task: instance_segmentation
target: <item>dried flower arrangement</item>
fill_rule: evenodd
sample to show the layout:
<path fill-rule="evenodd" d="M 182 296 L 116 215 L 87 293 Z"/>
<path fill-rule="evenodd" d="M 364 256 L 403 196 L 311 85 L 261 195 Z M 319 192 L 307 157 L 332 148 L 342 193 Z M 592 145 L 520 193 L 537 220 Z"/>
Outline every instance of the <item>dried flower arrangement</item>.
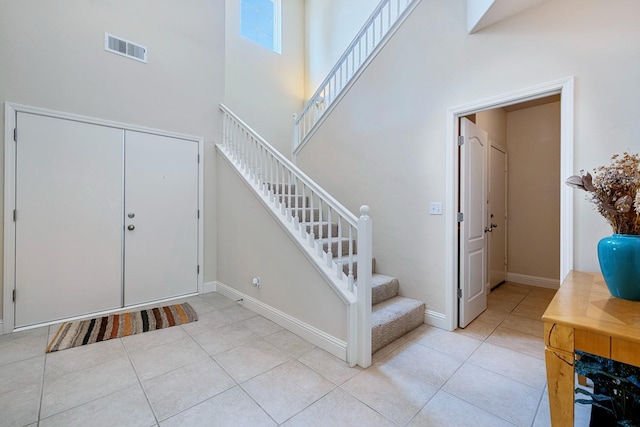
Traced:
<path fill-rule="evenodd" d="M 615 234 L 640 235 L 640 155 L 624 152 L 622 156 L 618 154 L 613 155 L 610 165 L 597 167 L 594 172 L 594 177 L 588 172 L 581 171 L 581 175 L 574 175 L 567 179 L 566 184 L 575 188 L 579 188 L 588 192 L 588 199 L 595 204 L 597 210 L 611 225 Z"/>

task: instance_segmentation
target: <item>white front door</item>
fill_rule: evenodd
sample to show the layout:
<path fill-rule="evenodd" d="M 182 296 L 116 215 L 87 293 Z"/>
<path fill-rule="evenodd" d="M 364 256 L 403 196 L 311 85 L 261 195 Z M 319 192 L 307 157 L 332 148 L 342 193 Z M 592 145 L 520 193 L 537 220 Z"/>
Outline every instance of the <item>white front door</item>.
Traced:
<path fill-rule="evenodd" d="M 133 131 L 125 131 L 125 207 L 124 211 L 125 237 L 125 280 L 124 305 L 130 305 L 197 292 L 198 264 L 198 142 Z"/>
<path fill-rule="evenodd" d="M 492 145 L 490 152 L 490 164 L 489 168 L 490 184 L 490 193 L 489 201 L 490 211 L 489 258 L 489 277 L 490 287 L 493 288 L 506 281 L 507 269 L 507 254 L 506 250 L 507 226 L 507 205 L 506 201 L 507 155 L 504 149 Z"/>
<path fill-rule="evenodd" d="M 15 231 L 15 282 L 5 286 L 15 286 L 15 328 L 120 307 L 122 280 L 122 156 L 123 130 L 27 113 L 17 112 Z"/>
<path fill-rule="evenodd" d="M 464 142 L 460 149 L 460 211 L 464 218 L 459 224 L 459 286 L 460 290 L 459 307 L 459 326 L 464 328 L 486 309 L 487 277 L 486 271 L 487 261 L 486 229 L 487 223 L 487 164 L 488 140 L 487 133 L 466 118 L 461 118 L 461 132 Z"/>

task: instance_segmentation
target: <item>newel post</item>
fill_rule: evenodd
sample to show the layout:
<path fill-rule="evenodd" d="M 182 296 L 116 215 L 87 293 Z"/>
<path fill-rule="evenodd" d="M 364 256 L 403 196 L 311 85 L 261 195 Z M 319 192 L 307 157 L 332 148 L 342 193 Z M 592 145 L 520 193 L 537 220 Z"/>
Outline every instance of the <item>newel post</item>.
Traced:
<path fill-rule="evenodd" d="M 370 211 L 368 206 L 364 205 L 360 209 L 360 216 L 358 220 L 358 243 L 357 266 L 357 314 L 358 322 L 357 345 L 358 351 L 357 362 L 361 367 L 365 368 L 371 365 L 371 312 L 372 260 L 373 255 L 372 250 L 372 222 L 369 215 Z"/>

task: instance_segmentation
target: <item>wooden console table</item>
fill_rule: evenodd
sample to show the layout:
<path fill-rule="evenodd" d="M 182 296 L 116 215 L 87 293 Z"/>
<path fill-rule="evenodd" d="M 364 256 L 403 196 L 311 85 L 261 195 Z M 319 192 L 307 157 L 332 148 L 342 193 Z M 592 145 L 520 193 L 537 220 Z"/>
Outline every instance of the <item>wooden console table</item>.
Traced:
<path fill-rule="evenodd" d="M 546 310 L 542 317 L 545 324 L 545 356 L 551 419 L 552 427 L 568 427 L 574 425 L 574 351 L 578 350 L 640 367 L 640 302 L 628 301 L 612 297 L 607 288 L 601 274 L 572 271 L 567 277 Z"/>

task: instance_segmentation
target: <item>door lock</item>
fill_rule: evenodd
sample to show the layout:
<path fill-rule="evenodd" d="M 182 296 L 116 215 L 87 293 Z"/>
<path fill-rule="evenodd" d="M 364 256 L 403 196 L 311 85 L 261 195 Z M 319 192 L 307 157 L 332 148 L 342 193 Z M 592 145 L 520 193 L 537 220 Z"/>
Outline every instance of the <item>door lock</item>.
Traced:
<path fill-rule="evenodd" d="M 131 231 L 132 231 L 136 228 L 135 227 L 133 224 L 129 224 L 131 225 L 128 225 L 127 229 Z"/>

